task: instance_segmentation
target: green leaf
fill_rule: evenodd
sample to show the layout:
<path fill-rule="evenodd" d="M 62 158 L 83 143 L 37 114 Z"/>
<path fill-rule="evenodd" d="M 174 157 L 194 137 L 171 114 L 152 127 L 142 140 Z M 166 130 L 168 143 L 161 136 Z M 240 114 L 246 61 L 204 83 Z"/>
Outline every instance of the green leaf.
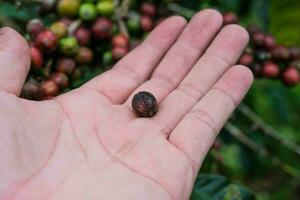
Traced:
<path fill-rule="evenodd" d="M 278 0 L 274 0 L 270 1 L 270 9 L 271 29 L 270 27 L 271 32 L 275 35 L 279 43 L 289 45 L 300 45 L 300 36 L 299 21 L 300 15 L 299 8 L 300 10 L 300 5 L 298 0 L 284 0 L 286 1 Z"/>
<path fill-rule="evenodd" d="M 242 186 L 232 183 L 230 183 L 228 179 L 222 176 L 213 174 L 202 174 L 197 177 L 192 194 L 190 198 L 190 200 L 254 200 L 255 198 L 254 196 L 249 190 Z"/>

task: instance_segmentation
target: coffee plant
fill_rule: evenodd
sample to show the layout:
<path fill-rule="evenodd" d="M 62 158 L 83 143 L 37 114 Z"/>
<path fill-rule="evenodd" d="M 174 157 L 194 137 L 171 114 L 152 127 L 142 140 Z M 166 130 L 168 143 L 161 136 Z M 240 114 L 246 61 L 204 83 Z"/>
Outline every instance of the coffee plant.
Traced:
<path fill-rule="evenodd" d="M 290 125 L 296 124 L 300 118 L 299 114 L 293 114 L 294 109 L 287 106 L 286 111 L 284 105 L 290 104 L 281 96 L 289 96 L 299 102 L 300 96 L 293 97 L 291 90 L 299 90 L 297 86 L 300 82 L 300 43 L 292 45 L 277 41 L 272 33 L 268 31 L 271 13 L 266 17 L 264 12 L 280 5 L 280 1 L 264 1 L 228 0 L 224 1 L 212 0 L 199 1 L 193 0 L 186 1 L 174 0 L 155 1 L 107 0 L 28 0 L 0 1 L 0 25 L 9 25 L 20 31 L 29 43 L 32 62 L 30 72 L 21 94 L 23 98 L 40 101 L 50 99 L 54 97 L 77 87 L 111 67 L 131 50 L 140 44 L 150 31 L 168 16 L 178 14 L 190 19 L 196 12 L 203 8 L 212 7 L 219 10 L 223 13 L 224 25 L 233 24 L 241 24 L 248 30 L 250 37 L 249 45 L 241 56 L 238 63 L 250 68 L 257 80 L 250 94 L 233 115 L 222 131 L 221 135 L 214 145 L 203 166 L 203 171 L 207 174 L 198 174 L 191 200 L 230 199 L 256 199 L 297 199 L 300 195 L 300 155 L 299 136 L 292 135 L 290 130 L 284 132 L 290 132 L 283 135 L 280 131 L 285 125 L 274 127 L 265 121 L 266 114 L 260 115 L 259 106 L 273 104 L 263 113 L 272 113 L 266 117 L 283 124 L 289 124 L 288 118 L 280 115 L 276 118 L 276 112 L 292 113 L 293 121 Z M 279 103 L 268 103 L 265 96 L 271 93 Z M 229 181 L 234 179 L 251 189 Z M 287 186 L 282 189 L 277 188 L 288 182 Z M 222 174 L 228 178 L 215 174 Z M 256 195 L 250 191 L 256 191 Z M 275 191 L 279 194 L 271 193 Z"/>

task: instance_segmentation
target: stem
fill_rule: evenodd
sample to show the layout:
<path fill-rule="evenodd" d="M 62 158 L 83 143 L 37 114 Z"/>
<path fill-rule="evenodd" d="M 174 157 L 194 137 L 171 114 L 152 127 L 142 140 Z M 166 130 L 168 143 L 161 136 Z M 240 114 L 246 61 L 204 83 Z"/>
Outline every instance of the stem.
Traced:
<path fill-rule="evenodd" d="M 191 19 L 196 13 L 196 11 L 189 9 L 178 4 L 174 3 L 170 3 L 169 5 L 168 3 L 168 9 L 173 12 L 180 15 L 186 17 L 184 18 Z"/>
<path fill-rule="evenodd" d="M 121 33 L 126 34 L 124 35 L 129 36 L 128 31 L 126 25 L 124 21 L 124 18 L 127 17 L 130 5 L 131 5 L 131 0 L 123 0 L 121 4 L 119 0 L 115 0 L 114 3 L 117 8 L 115 13 L 115 17 L 118 23 L 119 28 Z"/>
<path fill-rule="evenodd" d="M 298 155 L 300 155 L 300 146 L 295 143 L 288 140 L 281 136 L 282 135 L 278 132 L 272 127 L 265 122 L 264 122 L 262 118 L 260 117 L 255 113 L 247 106 L 245 104 L 241 104 L 238 108 L 238 110 L 252 121 L 254 122 L 254 126 L 255 125 L 262 129 L 265 134 L 277 141 L 281 144 L 285 145 L 288 149 L 294 152 Z"/>
<path fill-rule="evenodd" d="M 288 174 L 294 177 L 300 177 L 300 170 L 299 170 L 292 166 L 288 164 L 283 162 L 278 158 L 274 156 L 265 148 L 258 145 L 253 141 L 246 136 L 240 129 L 233 124 L 229 122 L 227 122 L 226 126 L 225 124 L 225 129 L 234 137 L 250 149 L 255 152 L 259 154 L 258 155 L 264 158 L 268 158 L 274 166 L 278 167 L 283 171 Z"/>
<path fill-rule="evenodd" d="M 79 27 L 82 23 L 83 22 L 79 19 L 71 23 L 68 29 L 68 34 L 70 35 L 74 35 L 75 32 Z"/>

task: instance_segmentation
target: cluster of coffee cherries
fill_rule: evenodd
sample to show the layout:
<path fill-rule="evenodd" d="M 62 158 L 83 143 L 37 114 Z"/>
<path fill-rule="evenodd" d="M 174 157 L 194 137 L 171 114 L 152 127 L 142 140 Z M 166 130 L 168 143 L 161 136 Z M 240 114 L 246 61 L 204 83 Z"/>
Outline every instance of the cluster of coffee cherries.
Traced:
<path fill-rule="evenodd" d="M 153 29 L 158 19 L 156 16 L 157 9 L 154 4 L 146 2 L 138 5 L 137 11 L 130 11 L 129 16 L 121 20 L 126 28 L 126 33 L 122 32 L 116 14 L 116 7 L 112 0 L 100 0 L 96 1 L 90 0 L 45 0 L 40 3 L 39 8 L 41 17 L 29 21 L 27 25 L 26 35 L 30 46 L 31 58 L 31 71 L 25 84 L 22 91 L 21 96 L 27 99 L 38 100 L 50 99 L 72 88 L 75 82 L 81 79 L 86 68 L 93 70 L 96 68 L 107 69 L 124 56 L 133 48 L 139 44 L 144 35 Z M 53 22 L 46 26 L 41 20 L 45 16 L 54 18 Z M 129 35 L 132 36 L 129 40 Z"/>
<path fill-rule="evenodd" d="M 250 25 L 247 29 L 249 33 L 250 37 L 250 43 L 248 47 L 245 51 L 240 58 L 239 63 L 240 64 L 247 66 L 253 71 L 255 77 L 259 78 L 280 79 L 285 85 L 290 86 L 294 86 L 300 83 L 300 47 L 289 47 L 282 45 L 277 44 L 275 39 L 272 35 L 262 32 L 258 27 L 254 25 Z M 229 12 L 223 14 L 225 24 L 231 24 L 238 23 L 238 18 L 233 12 Z"/>

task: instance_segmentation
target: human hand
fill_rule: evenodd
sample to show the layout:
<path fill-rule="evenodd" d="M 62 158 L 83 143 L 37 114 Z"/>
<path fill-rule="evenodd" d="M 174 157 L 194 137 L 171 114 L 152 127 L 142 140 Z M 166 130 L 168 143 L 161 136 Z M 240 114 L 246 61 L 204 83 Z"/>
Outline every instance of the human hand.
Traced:
<path fill-rule="evenodd" d="M 221 29 L 222 17 L 217 11 L 205 10 L 199 13 L 188 23 L 181 17 L 171 17 L 158 26 L 142 44 L 117 63 L 115 67 L 92 80 L 80 88 L 47 101 L 39 102 L 25 100 L 18 97 L 30 66 L 29 50 L 26 41 L 13 30 L 6 28 L 0 29 L 0 58 L 1 62 L 0 87 L 0 199 L 20 199 L 24 200 L 47 199 L 108 199 L 158 199 L 179 200 L 188 199 L 197 173 L 217 134 L 249 88 L 252 82 L 252 75 L 248 68 L 234 65 L 248 42 L 248 33 L 238 25 L 230 25 Z M 159 103 L 159 112 L 153 118 L 138 118 L 131 108 L 132 96 L 139 91 L 147 91 L 153 93 Z"/>

